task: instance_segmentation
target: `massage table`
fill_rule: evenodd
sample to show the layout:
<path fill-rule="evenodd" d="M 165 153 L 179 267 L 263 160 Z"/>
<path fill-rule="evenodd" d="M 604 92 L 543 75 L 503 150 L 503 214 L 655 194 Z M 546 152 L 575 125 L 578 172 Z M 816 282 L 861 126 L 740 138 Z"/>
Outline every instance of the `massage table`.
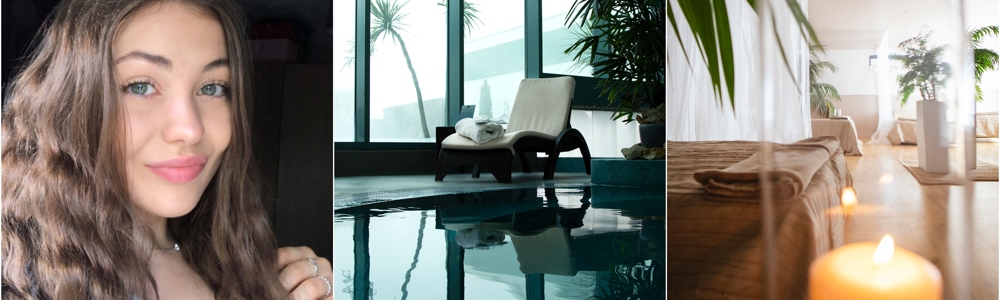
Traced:
<path fill-rule="evenodd" d="M 746 141 L 690 142 L 668 141 L 667 146 L 667 219 L 668 299 L 763 299 L 763 267 L 762 208 L 759 200 L 724 201 L 712 200 L 705 187 L 694 178 L 694 174 L 708 170 L 721 170 L 745 161 L 758 151 L 759 142 Z M 809 267 L 813 260 L 831 250 L 844 244 L 844 214 L 838 210 L 841 192 L 852 184 L 842 149 L 836 148 L 827 160 L 818 161 L 819 167 L 806 183 L 798 196 L 774 202 L 774 215 L 775 299 L 806 299 Z"/>

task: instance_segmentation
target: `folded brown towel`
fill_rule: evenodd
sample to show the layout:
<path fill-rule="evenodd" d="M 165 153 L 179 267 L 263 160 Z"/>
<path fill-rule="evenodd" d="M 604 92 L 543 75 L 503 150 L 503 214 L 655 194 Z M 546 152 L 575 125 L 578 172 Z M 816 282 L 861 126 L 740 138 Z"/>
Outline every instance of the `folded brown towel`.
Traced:
<path fill-rule="evenodd" d="M 835 136 L 820 136 L 818 137 L 813 137 L 801 140 L 791 144 L 785 145 L 777 145 L 776 147 L 800 146 L 805 147 L 817 147 L 825 149 L 829 154 L 829 155 L 833 155 L 840 147 L 839 138 Z"/>
<path fill-rule="evenodd" d="M 805 139 L 791 144 L 774 144 L 773 151 L 773 167 L 768 176 L 772 192 L 772 198 L 780 202 L 795 199 L 802 193 L 811 180 L 812 176 L 822 167 L 839 148 L 839 141 L 837 137 L 824 136 Z M 712 200 L 757 202 L 761 197 L 761 188 L 760 175 L 762 163 L 762 154 L 758 152 L 750 157 L 723 170 L 707 170 L 695 172 L 693 175 L 698 182 L 705 186 L 707 197 Z"/>

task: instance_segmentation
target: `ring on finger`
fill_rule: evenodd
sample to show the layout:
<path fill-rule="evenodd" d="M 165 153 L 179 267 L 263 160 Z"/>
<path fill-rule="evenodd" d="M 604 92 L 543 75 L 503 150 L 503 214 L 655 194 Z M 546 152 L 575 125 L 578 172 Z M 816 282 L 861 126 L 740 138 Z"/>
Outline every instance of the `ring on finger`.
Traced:
<path fill-rule="evenodd" d="M 324 298 L 330 296 L 332 292 L 332 285 L 330 281 L 326 277 L 322 276 L 316 276 L 316 278 L 322 279 L 325 283 L 327 288 L 326 292 L 323 296 Z"/>
<path fill-rule="evenodd" d="M 313 258 L 306 258 L 307 261 L 311 262 L 313 267 L 314 267 L 314 277 L 318 277 L 319 275 L 319 267 L 317 261 Z"/>

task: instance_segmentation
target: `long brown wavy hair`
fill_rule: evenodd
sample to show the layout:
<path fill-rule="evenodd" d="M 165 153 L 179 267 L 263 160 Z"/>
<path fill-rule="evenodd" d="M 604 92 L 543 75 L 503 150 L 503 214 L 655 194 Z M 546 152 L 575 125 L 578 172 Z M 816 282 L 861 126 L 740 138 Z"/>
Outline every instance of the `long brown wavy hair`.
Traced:
<path fill-rule="evenodd" d="M 218 20 L 224 31 L 230 65 L 233 135 L 218 170 L 196 207 L 185 216 L 168 220 L 168 233 L 176 239 L 188 264 L 209 284 L 218 299 L 286 299 L 289 293 L 277 282 L 276 245 L 262 202 L 250 143 L 249 52 L 246 40 L 246 18 L 233 0 L 67 0 L 60 3 L 35 41 L 36 50 L 8 87 L 2 130 L 2 270 L 3 299 L 121 299 L 146 298 L 147 286 L 156 287 L 148 265 L 153 250 L 152 231 L 130 199 L 124 163 L 124 119 L 115 78 L 111 44 L 124 23 L 140 9 L 162 1 L 181 1 Z"/>

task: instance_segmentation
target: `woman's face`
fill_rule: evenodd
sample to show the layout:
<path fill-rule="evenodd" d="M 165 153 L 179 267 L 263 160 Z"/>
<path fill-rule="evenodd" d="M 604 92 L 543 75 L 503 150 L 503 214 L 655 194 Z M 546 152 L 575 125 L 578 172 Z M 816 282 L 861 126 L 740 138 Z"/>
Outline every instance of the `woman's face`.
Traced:
<path fill-rule="evenodd" d="M 130 195 L 135 204 L 146 213 L 157 217 L 170 218 L 185 215 L 193 209 L 218 168 L 221 156 L 229 144 L 232 129 L 228 91 L 230 76 L 225 38 L 219 22 L 190 6 L 173 2 L 149 6 L 136 13 L 121 29 L 114 42 L 113 53 L 116 77 L 127 126 L 125 131 L 126 165 Z"/>

